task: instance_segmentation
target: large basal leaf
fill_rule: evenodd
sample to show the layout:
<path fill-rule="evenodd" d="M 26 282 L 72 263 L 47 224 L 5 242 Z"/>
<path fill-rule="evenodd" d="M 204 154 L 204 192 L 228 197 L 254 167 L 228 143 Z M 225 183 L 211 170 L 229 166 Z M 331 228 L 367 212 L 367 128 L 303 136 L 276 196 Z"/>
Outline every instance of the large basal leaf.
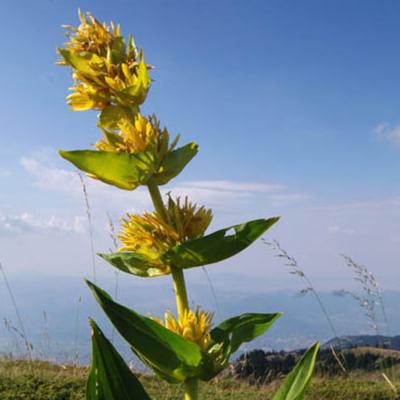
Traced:
<path fill-rule="evenodd" d="M 234 352 L 239 348 L 241 344 L 252 340 L 264 333 L 274 324 L 276 320 L 282 316 L 282 313 L 272 313 L 268 314 L 258 313 L 247 313 L 230 318 L 226 320 L 216 327 L 211 332 L 211 337 L 214 342 L 229 341 L 230 349 L 230 353 Z"/>
<path fill-rule="evenodd" d="M 86 392 L 86 400 L 129 400 L 133 399 L 138 400 L 151 400 L 139 381 L 130 370 L 122 358 L 94 321 L 90 320 L 91 329 L 92 351 L 92 361 L 87 383 Z"/>
<path fill-rule="evenodd" d="M 161 276 L 166 274 L 162 268 L 155 265 L 151 263 L 146 260 L 139 254 L 132 252 L 116 252 L 118 253 L 102 254 L 97 254 L 118 269 L 127 273 L 143 277 L 154 277 Z"/>
<path fill-rule="evenodd" d="M 107 293 L 90 282 L 86 282 L 93 293 L 96 299 L 117 330 L 132 347 L 138 355 L 141 355 L 143 360 L 148 360 L 148 364 L 151 368 L 155 366 L 154 370 L 164 378 L 168 378 L 169 382 L 180 382 L 189 377 L 194 377 L 198 375 L 202 367 L 202 354 L 198 345 L 185 339 L 149 318 L 141 315 L 113 301 Z"/>
<path fill-rule="evenodd" d="M 168 152 L 165 159 L 162 164 L 161 169 L 155 176 L 155 179 L 158 185 L 163 185 L 167 183 L 179 174 L 198 152 L 198 145 L 193 142 L 184 146 L 172 151 Z"/>
<path fill-rule="evenodd" d="M 106 183 L 126 190 L 132 190 L 141 184 L 145 184 L 153 172 L 154 163 L 154 159 L 151 153 L 146 152 L 134 154 L 107 152 L 103 151 L 78 150 L 76 151 L 61 151 L 59 152 L 62 157 L 74 164 L 77 168 Z"/>
<path fill-rule="evenodd" d="M 198 239 L 192 240 L 176 246 L 163 255 L 162 259 L 167 263 L 179 268 L 190 268 L 215 263 L 228 258 L 240 252 L 246 248 L 257 239 L 274 224 L 279 220 L 278 216 L 273 218 L 255 220 L 223 229 Z"/>
<path fill-rule="evenodd" d="M 274 394 L 273 400 L 299 400 L 303 399 L 304 393 L 311 378 L 315 363 L 319 347 L 319 343 L 317 342 L 310 348 L 304 354 L 294 368 L 288 375 L 275 395 Z"/>

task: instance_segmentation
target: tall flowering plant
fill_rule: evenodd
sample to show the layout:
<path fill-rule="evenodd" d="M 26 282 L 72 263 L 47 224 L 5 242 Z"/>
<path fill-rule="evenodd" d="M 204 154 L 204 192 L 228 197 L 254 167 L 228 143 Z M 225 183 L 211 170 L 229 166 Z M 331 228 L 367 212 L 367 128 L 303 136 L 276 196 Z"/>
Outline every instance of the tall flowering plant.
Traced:
<path fill-rule="evenodd" d="M 281 315 L 280 313 L 248 313 L 236 316 L 214 326 L 212 313 L 198 308 L 190 309 L 184 274 L 189 269 L 220 262 L 233 256 L 245 249 L 275 224 L 280 218 L 258 219 L 209 233 L 207 231 L 213 216 L 211 210 L 193 203 L 187 198 L 162 197 L 159 189 L 181 173 L 198 151 L 197 143 L 188 143 L 179 147 L 179 135 L 171 140 L 169 131 L 162 126 L 155 115 L 143 116 L 139 108 L 146 98 L 152 83 L 150 76 L 151 66 L 145 62 L 143 51 L 138 51 L 131 36 L 125 40 L 118 25 L 100 23 L 92 15 L 79 12 L 80 26 L 66 26 L 68 41 L 58 52 L 60 56 L 59 64 L 70 67 L 74 83 L 67 101 L 73 111 L 98 110 L 98 127 L 102 135 L 91 150 L 60 151 L 60 155 L 92 178 L 124 190 L 132 190 L 146 185 L 155 210 L 141 214 L 127 214 L 122 218 L 119 236 L 121 247 L 114 253 L 98 254 L 111 265 L 128 274 L 146 278 L 168 275 L 172 277 L 176 300 L 176 315 L 167 310 L 163 319 L 144 316 L 114 301 L 109 294 L 92 282 L 87 283 L 95 298 L 121 336 L 127 341 L 135 355 L 161 378 L 172 384 L 184 384 L 184 400 L 198 400 L 198 381 L 209 381 L 227 366 L 231 355 L 244 343 L 252 340 L 267 331 Z M 92 363 L 87 384 L 86 398 L 91 400 L 132 399 L 149 399 L 150 397 L 113 346 L 93 320 L 91 320 L 92 346 Z M 276 394 L 275 399 L 300 399 L 310 378 L 318 347 L 316 343 L 304 355 Z"/>

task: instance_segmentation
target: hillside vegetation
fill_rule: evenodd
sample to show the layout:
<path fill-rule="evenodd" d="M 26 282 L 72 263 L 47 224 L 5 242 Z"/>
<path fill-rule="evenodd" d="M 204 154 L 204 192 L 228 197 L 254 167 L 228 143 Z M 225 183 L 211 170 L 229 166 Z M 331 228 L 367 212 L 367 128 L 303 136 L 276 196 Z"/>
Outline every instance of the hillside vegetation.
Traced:
<path fill-rule="evenodd" d="M 316 373 L 325 376 L 339 376 L 345 374 L 344 369 L 347 372 L 362 371 L 367 372 L 379 371 L 383 369 L 390 369 L 400 363 L 400 351 L 392 349 L 385 349 L 370 347 L 358 347 L 353 349 L 345 349 L 341 351 L 336 350 L 335 353 L 330 349 L 326 348 L 319 351 L 315 369 Z M 280 377 L 289 373 L 299 359 L 303 351 L 290 351 L 292 352 L 278 351 L 266 352 L 262 350 L 254 350 L 240 356 L 232 366 L 231 371 L 231 375 L 236 378 L 245 379 L 250 382 L 263 383 L 269 383 Z"/>
<path fill-rule="evenodd" d="M 26 361 L 4 359 L 0 361 L 0 400 L 83 400 L 84 396 L 87 368 L 82 367 L 64 366 L 41 361 L 36 361 L 31 364 Z M 326 377 L 318 373 L 313 379 L 306 396 L 306 400 L 395 400 L 396 396 L 383 379 L 378 371 L 368 372 L 355 371 L 348 377 Z M 267 384 L 252 384 L 244 380 L 240 380 L 229 377 L 218 377 L 210 382 L 201 385 L 201 393 L 200 398 L 214 400 L 269 400 L 281 382 L 278 378 Z M 153 398 L 168 400 L 178 400 L 182 395 L 179 387 L 167 385 L 157 378 L 148 376 L 141 376 L 140 379 Z M 400 371 L 397 367 L 388 372 L 396 384 L 400 384 Z"/>

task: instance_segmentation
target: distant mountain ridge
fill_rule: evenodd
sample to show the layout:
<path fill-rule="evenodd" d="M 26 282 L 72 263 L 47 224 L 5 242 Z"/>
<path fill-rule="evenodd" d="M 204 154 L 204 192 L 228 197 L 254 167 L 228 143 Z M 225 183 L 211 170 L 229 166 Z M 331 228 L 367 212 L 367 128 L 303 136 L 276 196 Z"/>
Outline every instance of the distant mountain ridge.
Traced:
<path fill-rule="evenodd" d="M 343 336 L 332 339 L 324 343 L 321 347 L 321 349 L 328 349 L 333 346 L 336 349 L 347 349 L 361 347 L 378 347 L 391 349 L 396 350 L 400 350 L 400 335 L 395 336 L 369 335 L 355 335 L 351 336 Z"/>

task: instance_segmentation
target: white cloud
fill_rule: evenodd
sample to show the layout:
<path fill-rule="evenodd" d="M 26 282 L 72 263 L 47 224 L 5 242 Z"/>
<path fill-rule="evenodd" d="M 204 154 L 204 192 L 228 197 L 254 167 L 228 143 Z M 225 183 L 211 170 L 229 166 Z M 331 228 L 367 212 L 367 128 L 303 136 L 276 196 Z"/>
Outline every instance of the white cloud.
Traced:
<path fill-rule="evenodd" d="M 212 206 L 223 206 L 229 208 L 233 206 L 243 206 L 244 201 L 247 203 L 252 202 L 262 204 L 267 204 L 274 207 L 283 207 L 306 200 L 310 197 L 304 194 L 290 192 L 286 185 L 271 183 L 261 183 L 243 182 L 223 180 L 216 180 L 214 181 L 188 181 L 171 188 L 171 192 L 176 195 L 185 196 L 200 202 L 208 204 Z"/>
<path fill-rule="evenodd" d="M 75 191 L 79 184 L 79 178 L 77 174 L 69 171 L 54 167 L 50 167 L 46 166 L 36 159 L 32 158 L 21 158 L 21 164 L 28 173 L 35 178 L 35 185 L 40 188 L 49 190 L 66 191 L 66 192 Z"/>
<path fill-rule="evenodd" d="M 54 216 L 44 217 L 36 216 L 26 212 L 19 215 L 14 215 L 0 216 L 0 233 L 7 234 L 22 234 L 32 232 L 49 232 L 72 233 L 82 234 L 86 232 L 86 216 L 75 216 L 70 219 L 65 219 Z"/>
<path fill-rule="evenodd" d="M 183 197 L 187 196 L 190 200 L 210 206 L 218 206 L 225 205 L 230 207 L 239 203 L 244 200 L 252 197 L 253 193 L 250 192 L 229 190 L 220 190 L 210 187 L 199 187 L 193 182 L 190 184 L 184 182 L 179 185 L 174 186 L 169 190 L 163 190 L 164 194 L 170 191 L 175 196 L 179 196 Z"/>
<path fill-rule="evenodd" d="M 400 146 L 400 124 L 393 126 L 391 124 L 384 122 L 382 122 L 375 127 L 373 131 L 376 136 L 380 139 L 394 144 L 398 146 Z"/>
<path fill-rule="evenodd" d="M 255 192 L 267 193 L 276 192 L 280 192 L 285 190 L 288 188 L 284 185 L 278 184 L 254 183 L 248 183 L 238 182 L 226 180 L 216 180 L 212 181 L 199 181 L 187 182 L 186 185 L 188 186 L 205 189 L 211 189 L 220 191 Z"/>
<path fill-rule="evenodd" d="M 83 205 L 83 191 L 82 184 L 77 171 L 71 171 L 46 164 L 34 158 L 21 158 L 21 164 L 28 174 L 32 176 L 34 186 L 44 190 L 65 193 L 79 201 L 79 206 Z M 111 212 L 123 209 L 128 204 L 131 211 L 138 211 L 144 209 L 149 203 L 147 193 L 140 189 L 133 192 L 119 190 L 92 179 L 84 179 L 88 195 L 90 204 L 95 208 L 99 205 L 102 210 Z"/>
<path fill-rule="evenodd" d="M 268 195 L 267 198 L 270 202 L 272 206 L 277 207 L 283 207 L 287 206 L 301 202 L 303 202 L 310 199 L 310 196 L 309 196 L 305 194 L 298 193 L 282 192 L 283 193 L 279 193 Z"/>
<path fill-rule="evenodd" d="M 355 235 L 356 233 L 356 231 L 355 230 L 350 228 L 345 228 L 337 225 L 333 225 L 329 227 L 328 228 L 328 232 L 334 234 L 340 234 L 351 235 Z"/>
<path fill-rule="evenodd" d="M 324 206 L 313 207 L 313 209 L 319 211 L 340 213 L 341 212 L 367 211 L 376 210 L 380 210 L 384 211 L 390 209 L 396 210 L 400 211 L 400 196 L 394 196 L 392 197 L 367 201 L 362 201 L 347 203 L 340 203 L 332 205 Z"/>
<path fill-rule="evenodd" d="M 202 180 L 200 181 L 191 181 L 169 186 L 161 191 L 163 195 L 169 192 L 176 196 L 187 196 L 192 200 L 211 207 L 220 206 L 230 208 L 242 205 L 244 201 L 249 202 L 259 200 L 263 203 L 267 203 L 273 206 L 284 206 L 305 200 L 307 196 L 297 193 L 291 193 L 285 185 L 274 183 L 264 183 L 242 182 L 223 180 Z M 78 173 L 56 167 L 42 162 L 35 158 L 22 158 L 21 163 L 25 170 L 34 178 L 33 184 L 41 189 L 64 192 L 76 197 L 82 200 L 82 188 Z M 129 211 L 140 211 L 151 207 L 147 192 L 142 187 L 134 191 L 124 191 L 114 188 L 92 179 L 86 179 L 85 183 L 88 190 L 90 203 L 101 203 L 103 210 L 114 211 L 126 210 L 127 204 L 134 209 Z"/>

